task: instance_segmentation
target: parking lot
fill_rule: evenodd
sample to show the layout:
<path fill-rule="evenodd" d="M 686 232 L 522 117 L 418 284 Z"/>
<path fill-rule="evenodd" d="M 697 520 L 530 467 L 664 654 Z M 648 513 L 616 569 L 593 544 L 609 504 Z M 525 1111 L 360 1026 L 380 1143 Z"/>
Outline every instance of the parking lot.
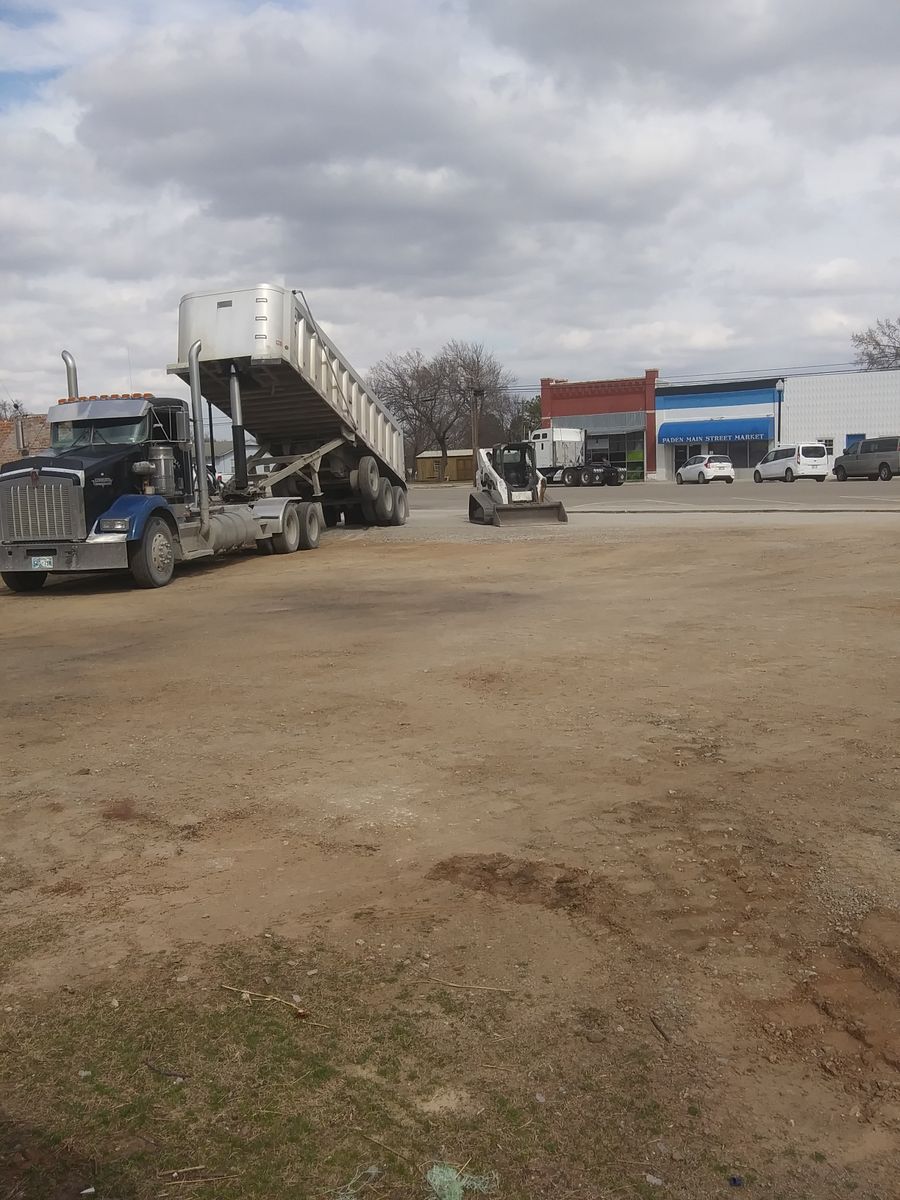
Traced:
<path fill-rule="evenodd" d="M 548 496 L 562 500 L 570 513 L 615 512 L 636 513 L 705 511 L 750 514 L 762 512 L 900 512 L 900 482 L 900 477 L 887 484 L 853 480 L 843 484 L 831 479 L 819 485 L 815 480 L 800 480 L 793 483 L 769 482 L 757 485 L 751 481 L 736 481 L 732 486 L 720 482 L 706 485 L 678 484 L 663 482 L 629 483 L 619 487 L 568 488 L 554 485 L 548 489 Z M 422 485 L 412 487 L 412 505 L 420 510 L 453 512 L 459 509 L 460 501 L 456 493 L 467 485 Z"/>
<path fill-rule="evenodd" d="M 180 569 L 169 588 L 142 593 L 123 577 L 65 579 L 35 595 L 0 594 L 4 647 L 2 912 L 0 1196 L 69 1198 L 94 1185 L 101 1200 L 200 1192 L 159 1172 L 202 1164 L 222 1200 L 333 1194 L 371 1165 L 373 1198 L 422 1196 L 424 1171 L 435 1158 L 498 1173 L 500 1198 L 720 1197 L 738 1188 L 787 1200 L 893 1196 L 900 1143 L 900 930 L 898 682 L 900 484 L 682 487 L 664 484 L 563 491 L 570 523 L 503 530 L 468 525 L 465 486 L 413 487 L 411 521 L 403 529 L 329 531 L 317 553 L 264 557 L 249 553 Z"/>

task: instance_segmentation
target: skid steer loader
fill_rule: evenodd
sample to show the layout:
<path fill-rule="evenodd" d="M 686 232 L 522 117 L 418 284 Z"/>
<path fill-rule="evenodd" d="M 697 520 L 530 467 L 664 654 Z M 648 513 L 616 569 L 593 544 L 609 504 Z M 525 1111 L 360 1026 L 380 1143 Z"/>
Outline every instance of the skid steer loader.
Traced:
<path fill-rule="evenodd" d="M 533 522 L 567 522 L 569 518 L 561 501 L 549 501 L 545 499 L 546 481 L 536 468 L 533 448 L 529 441 L 496 446 L 491 450 L 477 450 L 477 482 L 469 497 L 469 520 L 474 523 L 504 526 L 514 523 Z"/>

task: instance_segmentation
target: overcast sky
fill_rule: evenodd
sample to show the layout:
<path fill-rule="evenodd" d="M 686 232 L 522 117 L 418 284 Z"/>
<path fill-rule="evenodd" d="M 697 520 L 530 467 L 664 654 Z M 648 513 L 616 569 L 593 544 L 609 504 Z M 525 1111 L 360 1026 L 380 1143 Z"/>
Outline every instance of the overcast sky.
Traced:
<path fill-rule="evenodd" d="M 450 337 L 482 341 L 526 384 L 545 376 L 596 379 L 658 367 L 665 374 L 761 370 L 850 360 L 849 332 L 900 310 L 900 5 L 894 0 L 432 0 L 330 0 L 260 5 L 222 0 L 119 0 L 115 3 L 2 2 L 0 30 L 0 245 L 0 391 L 39 411 L 63 392 L 62 347 L 76 353 L 82 391 L 173 390 L 160 369 L 175 359 L 178 298 L 187 291 L 269 281 L 303 288 L 316 316 L 359 371 L 390 351 L 434 350 Z"/>

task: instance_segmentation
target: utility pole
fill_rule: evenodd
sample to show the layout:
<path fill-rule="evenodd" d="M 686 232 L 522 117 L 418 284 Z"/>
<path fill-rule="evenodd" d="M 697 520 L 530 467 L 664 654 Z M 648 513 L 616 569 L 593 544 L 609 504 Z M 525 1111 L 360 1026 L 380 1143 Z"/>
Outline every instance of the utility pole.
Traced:
<path fill-rule="evenodd" d="M 473 483 L 477 488 L 478 478 L 478 457 L 480 420 L 485 394 L 484 388 L 477 388 L 472 390 L 472 403 L 471 408 L 472 430 L 473 478 Z"/>

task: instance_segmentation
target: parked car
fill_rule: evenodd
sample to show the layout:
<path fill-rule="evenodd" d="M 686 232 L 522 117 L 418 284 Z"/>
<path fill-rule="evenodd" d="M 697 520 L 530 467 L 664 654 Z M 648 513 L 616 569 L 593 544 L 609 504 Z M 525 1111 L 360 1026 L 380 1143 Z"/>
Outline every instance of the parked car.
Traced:
<path fill-rule="evenodd" d="M 829 473 L 828 452 L 824 444 L 818 443 L 804 443 L 787 446 L 782 446 L 770 451 L 758 464 L 754 471 L 753 478 L 756 483 L 772 480 L 778 480 L 790 483 L 801 478 L 813 478 L 820 482 L 824 481 Z"/>
<path fill-rule="evenodd" d="M 676 473 L 676 483 L 680 485 L 687 482 L 703 484 L 720 481 L 733 485 L 735 476 L 733 464 L 727 456 L 711 454 L 692 456 L 685 463 Z"/>
<path fill-rule="evenodd" d="M 862 440 L 847 448 L 844 453 L 836 458 L 833 471 L 837 479 L 842 482 L 850 478 L 865 478 L 872 480 L 888 481 L 896 474 L 900 474 L 900 436 L 892 436 Z"/>

